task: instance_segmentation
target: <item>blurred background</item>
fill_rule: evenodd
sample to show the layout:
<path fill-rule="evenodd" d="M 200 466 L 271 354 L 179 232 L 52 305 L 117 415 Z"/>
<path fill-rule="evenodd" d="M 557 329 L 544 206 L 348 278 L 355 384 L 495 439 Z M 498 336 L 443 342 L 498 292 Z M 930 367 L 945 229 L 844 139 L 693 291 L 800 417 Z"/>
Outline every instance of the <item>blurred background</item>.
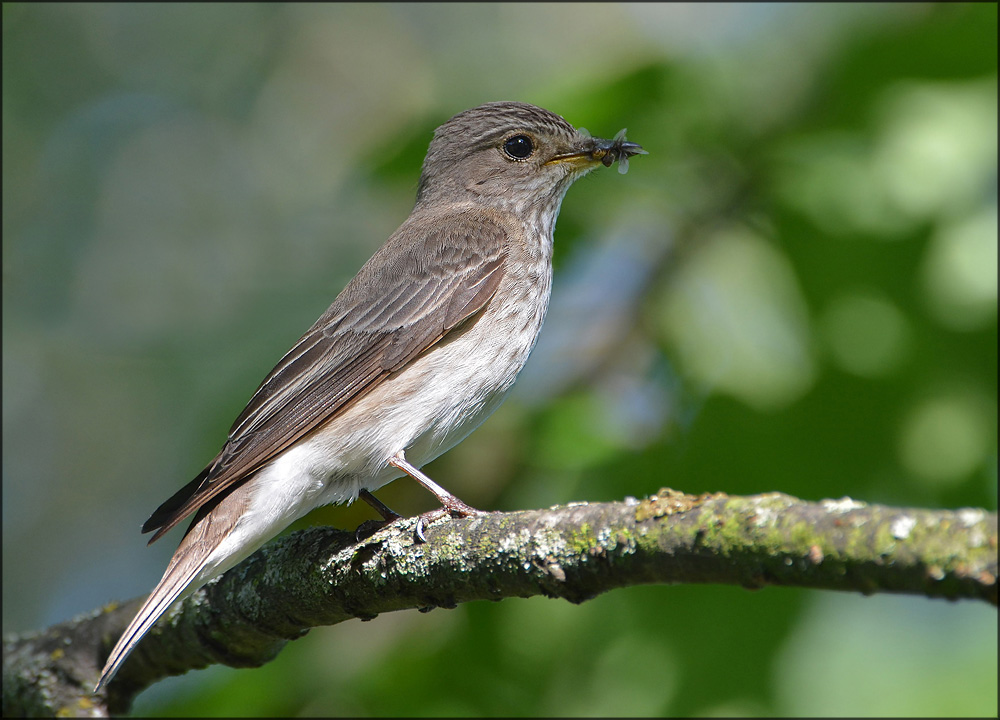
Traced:
<path fill-rule="evenodd" d="M 540 342 L 506 405 L 465 443 L 427 467 L 436 480 L 476 507 L 502 511 L 646 495 L 661 487 L 740 494 L 781 491 L 812 500 L 843 497 L 900 506 L 997 508 L 997 5 L 413 4 L 251 5 L 3 4 L 3 632 L 39 628 L 154 587 L 181 532 L 147 548 L 138 528 L 149 513 L 210 461 L 260 380 L 408 213 L 431 131 L 458 111 L 498 98 L 536 103 L 605 138 L 622 129 L 648 150 L 625 176 L 601 169 L 571 188 L 557 224 L 554 295 Z M 390 615 L 313 630 L 261 670 L 209 669 L 159 683 L 137 699 L 138 715 L 997 715 L 997 612 L 987 605 L 768 588 L 648 586 L 618 590 L 579 606 L 541 598 Z M 435 507 L 432 496 L 403 480 L 379 492 L 385 503 L 409 516 Z M 353 528 L 373 513 L 362 505 L 319 510 L 299 523 Z"/>

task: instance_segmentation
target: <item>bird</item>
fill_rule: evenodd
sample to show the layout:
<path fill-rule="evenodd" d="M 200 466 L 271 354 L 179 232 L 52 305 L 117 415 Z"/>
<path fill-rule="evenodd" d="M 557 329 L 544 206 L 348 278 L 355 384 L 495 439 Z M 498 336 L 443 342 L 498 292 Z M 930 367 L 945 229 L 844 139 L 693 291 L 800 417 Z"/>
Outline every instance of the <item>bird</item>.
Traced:
<path fill-rule="evenodd" d="M 552 280 L 553 232 L 563 197 L 572 183 L 595 168 L 617 162 L 624 173 L 629 157 L 647 152 L 620 132 L 611 140 L 596 138 L 554 113 L 528 103 L 489 102 L 459 113 L 436 129 L 426 152 L 411 214 L 362 267 L 319 318 L 270 371 L 236 419 L 220 452 L 195 478 L 159 506 L 142 526 L 154 542 L 190 515 L 195 515 L 162 577 L 112 649 L 93 692 L 104 689 L 139 642 L 169 607 L 238 563 L 303 515 L 321 505 L 367 501 L 388 523 L 400 518 L 371 493 L 407 474 L 432 492 L 447 513 L 461 517 L 479 513 L 437 484 L 419 469 L 460 442 L 498 407 L 528 359 L 546 315 Z"/>

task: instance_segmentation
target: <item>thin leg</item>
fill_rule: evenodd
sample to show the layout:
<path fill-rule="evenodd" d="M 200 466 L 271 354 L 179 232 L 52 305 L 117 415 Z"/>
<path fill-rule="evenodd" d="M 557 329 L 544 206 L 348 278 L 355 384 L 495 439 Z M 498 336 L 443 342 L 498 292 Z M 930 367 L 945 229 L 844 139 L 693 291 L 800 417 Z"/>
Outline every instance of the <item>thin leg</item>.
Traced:
<path fill-rule="evenodd" d="M 363 500 L 378 512 L 383 519 L 381 520 L 368 520 L 362 523 L 355 531 L 355 538 L 359 542 L 370 536 L 387 525 L 403 517 L 396 513 L 366 490 L 362 489 L 359 492 L 359 498 Z"/>
<path fill-rule="evenodd" d="M 387 523 L 400 519 L 402 516 L 391 509 L 379 500 L 367 490 L 361 489 L 358 497 L 371 506 L 383 519 Z"/>
<path fill-rule="evenodd" d="M 459 517 L 465 517 L 482 514 L 482 512 L 465 503 L 436 483 L 426 475 L 406 461 L 404 455 L 402 451 L 389 460 L 389 464 L 399 469 L 414 479 L 428 490 L 435 495 L 439 502 L 453 514 Z"/>

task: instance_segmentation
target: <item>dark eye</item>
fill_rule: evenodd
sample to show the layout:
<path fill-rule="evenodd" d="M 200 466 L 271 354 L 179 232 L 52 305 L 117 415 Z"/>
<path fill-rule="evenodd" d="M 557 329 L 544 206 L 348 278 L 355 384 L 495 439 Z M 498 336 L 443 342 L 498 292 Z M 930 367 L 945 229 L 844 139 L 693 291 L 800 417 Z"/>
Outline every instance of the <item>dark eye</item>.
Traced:
<path fill-rule="evenodd" d="M 514 159 L 522 160 L 527 158 L 532 154 L 534 147 L 530 138 L 525 135 L 516 135 L 509 138 L 504 142 L 503 147 L 506 154 Z"/>

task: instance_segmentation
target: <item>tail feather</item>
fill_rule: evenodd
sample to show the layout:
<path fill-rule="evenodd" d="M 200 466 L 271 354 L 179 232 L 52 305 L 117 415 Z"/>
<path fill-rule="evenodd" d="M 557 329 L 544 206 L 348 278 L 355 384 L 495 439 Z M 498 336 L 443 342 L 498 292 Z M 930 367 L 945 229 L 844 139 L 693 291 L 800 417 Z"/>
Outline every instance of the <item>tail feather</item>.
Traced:
<path fill-rule="evenodd" d="M 263 526 L 250 533 L 233 538 L 234 530 L 247 511 L 250 502 L 251 488 L 245 482 L 229 494 L 200 509 L 171 559 L 163 576 L 118 641 L 110 654 L 94 692 L 106 686 L 143 637 L 166 611 L 178 600 L 192 593 L 210 579 L 226 571 L 248 556 L 281 528 Z"/>
<path fill-rule="evenodd" d="M 192 593 L 198 586 L 191 585 L 204 566 L 204 558 L 201 562 L 187 563 L 182 569 L 179 563 L 172 562 L 160 582 L 154 589 L 119 639 L 109 656 L 98 682 L 94 689 L 95 694 L 107 685 L 144 635 L 148 632 L 165 611 L 183 595 Z"/>

